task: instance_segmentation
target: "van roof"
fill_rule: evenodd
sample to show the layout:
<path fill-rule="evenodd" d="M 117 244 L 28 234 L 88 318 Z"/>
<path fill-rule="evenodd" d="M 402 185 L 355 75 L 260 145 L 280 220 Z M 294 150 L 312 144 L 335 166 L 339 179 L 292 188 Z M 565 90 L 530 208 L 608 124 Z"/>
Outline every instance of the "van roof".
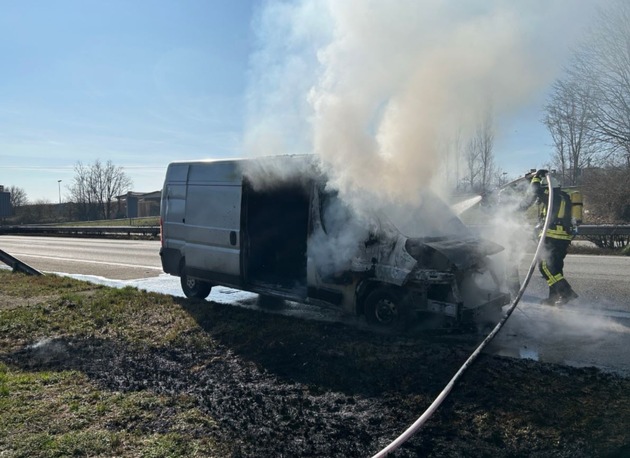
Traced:
<path fill-rule="evenodd" d="M 271 177 L 283 181 L 308 177 L 313 178 L 322 176 L 317 157 L 313 155 L 279 155 L 253 158 L 208 159 L 189 161 L 176 161 L 169 164 L 166 175 L 166 182 L 210 183 L 208 182 L 237 184 L 245 176 L 250 179 L 268 181 Z"/>
<path fill-rule="evenodd" d="M 211 158 L 187 160 L 173 161 L 169 164 L 198 164 L 221 163 L 230 163 L 253 162 L 279 161 L 284 160 L 301 161 L 314 163 L 317 162 L 316 155 L 312 154 L 292 154 L 290 155 L 278 155 L 254 157 L 249 158 L 247 157 L 225 158 Z"/>

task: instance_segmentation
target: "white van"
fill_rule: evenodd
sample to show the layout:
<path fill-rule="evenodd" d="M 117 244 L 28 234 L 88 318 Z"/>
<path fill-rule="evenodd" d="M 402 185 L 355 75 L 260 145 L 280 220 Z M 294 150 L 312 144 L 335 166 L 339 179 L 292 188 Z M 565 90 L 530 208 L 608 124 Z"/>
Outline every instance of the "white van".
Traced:
<path fill-rule="evenodd" d="M 480 313 L 499 311 L 509 300 L 509 294 L 502 293 L 496 276 L 489 271 L 488 256 L 502 250 L 500 246 L 478 238 L 435 195 L 425 200 L 411 229 L 398 228 L 383 214 L 359 218 L 332 192 L 326 189 L 326 180 L 310 156 L 286 156 L 270 158 L 182 162 L 171 163 L 168 167 L 161 198 L 161 260 L 165 272 L 180 277 L 183 291 L 188 298 L 206 298 L 215 284 L 258 293 L 262 296 L 339 307 L 349 314 L 364 315 L 369 323 L 385 327 L 396 327 L 414 322 L 427 323 L 436 319 L 443 325 L 471 324 Z M 412 233 L 418 226 L 425 226 L 420 237 Z"/>

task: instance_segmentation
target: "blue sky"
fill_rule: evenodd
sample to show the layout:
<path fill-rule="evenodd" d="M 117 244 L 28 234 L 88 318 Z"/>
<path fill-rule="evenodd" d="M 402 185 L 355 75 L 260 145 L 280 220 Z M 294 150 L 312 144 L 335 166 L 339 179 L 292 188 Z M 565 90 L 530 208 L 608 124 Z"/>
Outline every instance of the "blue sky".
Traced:
<path fill-rule="evenodd" d="M 161 188 L 166 165 L 173 160 L 241 156 L 246 128 L 248 96 L 261 68 L 251 64 L 260 37 L 255 30 L 261 7 L 270 3 L 251 0 L 29 0 L 15 1 L 3 0 L 0 6 L 0 184 L 22 186 L 31 201 L 42 199 L 57 202 L 60 179 L 62 196 L 71 182 L 76 162 L 90 163 L 98 158 L 122 166 L 133 181 L 135 191 L 153 191 Z M 496 142 L 496 163 L 512 176 L 531 168 L 543 165 L 551 153 L 550 139 L 540 122 L 544 91 L 508 118 L 500 119 Z"/>
<path fill-rule="evenodd" d="M 27 0 L 18 2 L 3 1 L 0 17 L 0 163 L 0 184 L 21 186 L 32 200 L 43 198 L 57 201 L 58 180 L 62 179 L 62 193 L 73 177 L 72 167 L 78 160 L 89 163 L 98 158 L 123 166 L 140 192 L 160 189 L 166 164 L 171 160 L 237 154 L 243 125 L 243 107 L 251 40 L 251 4 L 247 1 L 169 1 L 155 0 L 113 1 Z"/>

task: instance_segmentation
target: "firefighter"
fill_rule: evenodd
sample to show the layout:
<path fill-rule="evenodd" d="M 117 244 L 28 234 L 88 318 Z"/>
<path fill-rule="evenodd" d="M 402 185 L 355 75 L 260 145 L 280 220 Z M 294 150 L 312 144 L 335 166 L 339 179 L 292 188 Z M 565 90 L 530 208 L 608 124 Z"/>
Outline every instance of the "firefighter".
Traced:
<path fill-rule="evenodd" d="M 531 181 L 527 196 L 519 208 L 524 211 L 537 201 L 542 204 L 541 216 L 544 221 L 548 210 L 549 182 L 553 188 L 552 216 L 545 237 L 544 252 L 539 262 L 539 269 L 549 286 L 549 297 L 541 301 L 542 304 L 551 305 L 562 305 L 578 297 L 565 278 L 563 272 L 564 260 L 569 246 L 574 236 L 571 219 L 572 213 L 571 199 L 567 193 L 561 190 L 559 183 L 549 175 L 547 170 L 539 170 L 531 175 Z"/>

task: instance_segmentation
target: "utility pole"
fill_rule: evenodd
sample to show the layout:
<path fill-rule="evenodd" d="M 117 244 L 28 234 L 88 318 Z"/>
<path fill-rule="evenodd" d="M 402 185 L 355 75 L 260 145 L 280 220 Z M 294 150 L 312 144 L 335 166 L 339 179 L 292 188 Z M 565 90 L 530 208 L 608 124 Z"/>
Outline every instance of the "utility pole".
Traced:
<path fill-rule="evenodd" d="M 61 204 L 61 200 L 60 183 L 63 181 L 60 179 L 58 180 L 56 181 L 58 181 L 59 197 L 59 204 Z"/>

